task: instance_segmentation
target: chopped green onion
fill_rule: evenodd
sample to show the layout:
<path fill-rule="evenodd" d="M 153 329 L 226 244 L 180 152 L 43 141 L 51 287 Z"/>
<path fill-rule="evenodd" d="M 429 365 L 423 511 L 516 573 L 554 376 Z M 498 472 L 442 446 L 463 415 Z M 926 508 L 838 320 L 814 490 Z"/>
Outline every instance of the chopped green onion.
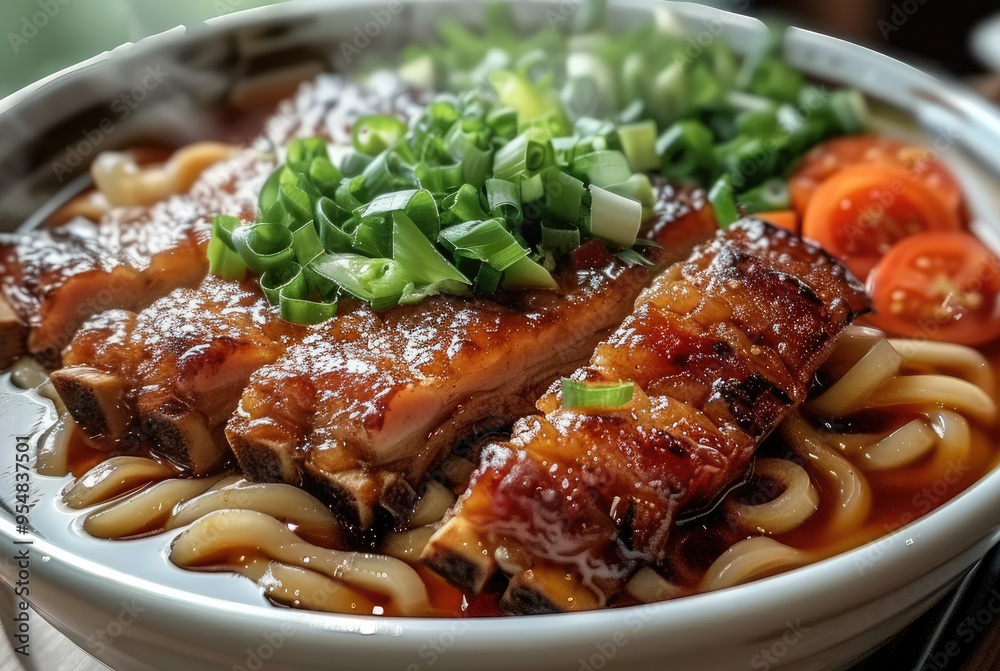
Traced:
<path fill-rule="evenodd" d="M 291 263 L 286 265 L 275 267 L 265 272 L 260 279 L 260 285 L 270 305 L 279 305 L 281 291 L 289 290 L 289 295 L 304 296 L 308 293 L 308 286 L 305 276 L 302 271 L 302 266 L 297 263 Z"/>
<path fill-rule="evenodd" d="M 345 226 L 351 230 L 351 242 L 353 250 L 371 257 L 382 258 L 390 258 L 392 254 L 392 227 L 391 218 L 378 215 L 371 217 L 352 218 Z"/>
<path fill-rule="evenodd" d="M 432 240 L 436 238 L 440 229 L 440 219 L 434 197 L 429 191 L 422 189 L 414 189 L 380 194 L 369 203 L 362 216 L 366 218 L 382 215 L 386 215 L 398 211 L 404 212 L 427 238 Z"/>
<path fill-rule="evenodd" d="M 591 212 L 591 234 L 614 246 L 627 249 L 633 245 L 642 222 L 642 204 L 635 200 L 616 194 L 592 184 L 590 190 L 592 199 Z"/>
<path fill-rule="evenodd" d="M 504 289 L 513 290 L 530 288 L 553 289 L 559 289 L 558 284 L 547 270 L 527 256 L 524 256 L 509 267 L 504 273 L 502 285 Z"/>
<path fill-rule="evenodd" d="M 492 150 L 480 146 L 485 135 L 481 133 L 465 131 L 463 120 L 457 120 L 443 140 L 450 157 L 460 162 L 462 177 L 466 183 L 479 187 L 483 185 L 487 177 L 492 160 Z"/>
<path fill-rule="evenodd" d="M 518 242 L 504 227 L 501 219 L 491 219 L 484 221 L 475 221 L 450 227 L 441 231 L 441 239 L 450 249 L 457 253 L 469 255 L 479 259 L 501 271 L 505 270 L 527 255 L 527 251 Z"/>
<path fill-rule="evenodd" d="M 694 120 L 684 120 L 672 124 L 656 141 L 655 150 L 661 157 L 660 165 L 662 174 L 672 179 L 681 179 L 696 176 L 712 169 L 714 159 L 712 151 L 713 139 L 712 132 L 703 124 Z"/>
<path fill-rule="evenodd" d="M 261 213 L 268 211 L 277 201 L 281 176 L 287 168 L 283 165 L 272 172 L 262 187 L 258 202 L 258 208 Z"/>
<path fill-rule="evenodd" d="M 294 261 L 295 255 L 292 247 L 294 238 L 291 230 L 282 224 L 259 223 L 238 227 L 232 234 L 233 246 L 249 268 L 255 272 L 262 273 L 272 268 Z"/>
<path fill-rule="evenodd" d="M 298 262 L 303 265 L 307 263 L 324 251 L 324 246 L 321 240 L 316 227 L 311 220 L 299 226 L 293 230 L 293 234 L 292 249 Z"/>
<path fill-rule="evenodd" d="M 738 195 L 736 199 L 749 213 L 778 210 L 785 210 L 791 207 L 789 191 L 785 179 L 774 177 L 766 180 L 760 185 Z"/>
<path fill-rule="evenodd" d="M 602 187 L 623 182 L 629 179 L 633 173 L 628 161 L 622 152 L 614 150 L 605 150 L 589 153 L 578 157 L 574 160 L 572 168 L 575 173 L 590 184 Z"/>
<path fill-rule="evenodd" d="M 462 176 L 464 166 L 460 163 L 448 165 L 434 166 L 423 163 L 418 163 L 414 170 L 421 187 L 437 195 L 453 192 L 465 183 Z"/>
<path fill-rule="evenodd" d="M 493 293 L 499 288 L 501 280 L 503 276 L 503 272 L 486 263 L 481 263 L 475 276 L 475 286 L 477 290 L 488 293 Z"/>
<path fill-rule="evenodd" d="M 332 197 L 343 176 L 340 170 L 326 157 L 315 157 L 310 164 L 308 174 L 309 180 L 314 183 L 325 196 Z"/>
<path fill-rule="evenodd" d="M 773 56 L 764 58 L 760 63 L 754 73 L 750 89 L 755 94 L 782 101 L 793 102 L 797 100 L 800 91 L 805 84 L 803 75 L 792 68 L 779 58 Z"/>
<path fill-rule="evenodd" d="M 486 120 L 487 124 L 492 128 L 496 136 L 508 140 L 513 139 L 517 133 L 517 110 L 512 107 L 501 107 L 493 110 L 487 115 Z"/>
<path fill-rule="evenodd" d="M 656 123 L 651 118 L 619 127 L 618 134 L 623 151 L 633 171 L 646 171 L 655 169 L 661 164 L 655 148 L 657 137 Z"/>
<path fill-rule="evenodd" d="M 319 236 L 325 251 L 330 252 L 348 252 L 351 248 L 351 236 L 340 227 L 350 218 L 350 214 L 329 198 L 324 197 L 317 200 L 314 213 Z"/>
<path fill-rule="evenodd" d="M 635 382 L 618 382 L 614 383 L 596 382 L 586 382 L 565 378 L 561 380 L 562 402 L 563 407 L 567 409 L 582 409 L 586 408 L 601 409 L 613 409 L 621 407 L 631 402 L 635 391 Z"/>
<path fill-rule="evenodd" d="M 340 168 L 344 177 L 355 177 L 362 174 L 366 167 L 372 162 L 375 157 L 374 155 L 368 155 L 357 152 L 348 152 L 342 160 Z"/>
<path fill-rule="evenodd" d="M 212 273 L 235 279 L 254 269 L 269 300 L 290 320 L 311 324 L 335 313 L 338 297 L 349 293 L 379 309 L 444 292 L 464 296 L 506 288 L 556 288 L 557 260 L 594 236 L 605 241 L 626 265 L 648 265 L 636 236 L 640 224 L 655 212 L 657 193 L 646 170 L 677 181 L 714 184 L 709 197 L 721 226 L 730 225 L 741 213 L 788 207 L 785 172 L 808 148 L 833 135 L 861 130 L 867 117 L 860 93 L 810 86 L 777 56 L 781 40 L 771 37 L 739 66 L 731 50 L 720 40 L 693 54 L 677 21 L 658 19 L 621 34 L 594 32 L 566 37 L 552 27 L 527 35 L 515 33 L 508 8 L 492 9 L 485 31 L 474 33 L 450 18 L 439 29 L 446 45 L 404 48 L 404 79 L 442 88 L 411 127 L 393 115 L 364 116 L 354 124 L 351 147 L 339 147 L 333 162 L 325 138 L 294 139 L 280 153 L 285 161 L 266 180 L 259 196 L 257 222 L 242 225 L 235 217 L 214 219 L 208 254 Z M 584 9 L 588 25 L 598 17 Z"/>
<path fill-rule="evenodd" d="M 866 102 L 863 96 L 859 91 L 853 89 L 835 91 L 830 95 L 829 105 L 843 132 L 849 134 L 860 133 L 869 120 L 869 114 Z"/>
<path fill-rule="evenodd" d="M 489 218 L 487 213 L 483 210 L 478 189 L 466 183 L 457 192 L 445 198 L 441 203 L 442 217 L 442 227 L 450 226 L 459 223 L 474 221 L 479 221 Z"/>
<path fill-rule="evenodd" d="M 435 66 L 433 57 L 429 54 L 422 54 L 401 65 L 398 72 L 401 80 L 414 86 L 424 88 L 429 88 L 433 86 L 435 77 Z"/>
<path fill-rule="evenodd" d="M 553 166 L 544 170 L 540 174 L 542 185 L 542 207 L 547 215 L 566 221 L 575 223 L 579 220 L 585 187 L 583 182 Z"/>
<path fill-rule="evenodd" d="M 393 230 L 392 257 L 399 264 L 415 279 L 427 284 L 432 284 L 447 280 L 468 284 L 469 280 L 441 255 L 435 247 L 404 211 L 398 210 L 392 213 Z"/>
<path fill-rule="evenodd" d="M 522 176 L 529 176 L 555 163 L 555 152 L 550 140 L 540 138 L 538 133 L 527 132 L 519 135 L 498 150 L 494 158 L 494 178 L 513 181 Z"/>
<path fill-rule="evenodd" d="M 615 256 L 630 266 L 642 265 L 648 267 L 654 267 L 655 264 L 640 253 L 634 249 L 627 249 L 616 253 Z"/>
<path fill-rule="evenodd" d="M 315 158 L 329 158 L 325 141 L 321 138 L 310 138 L 308 139 L 293 139 L 288 143 L 286 155 L 286 164 L 291 172 L 298 174 L 307 173 L 311 164 Z"/>
<path fill-rule="evenodd" d="M 406 286 L 412 282 L 412 277 L 396 262 L 388 258 L 371 258 L 355 254 L 327 254 L 317 257 L 308 267 L 311 272 L 339 286 L 347 292 L 358 298 L 371 304 L 374 309 L 382 309 L 396 305 Z"/>
<path fill-rule="evenodd" d="M 374 156 L 384 151 L 397 142 L 407 131 L 407 125 L 395 117 L 384 115 L 363 117 L 357 120 L 352 131 L 352 138 L 355 149 L 360 153 Z"/>
<path fill-rule="evenodd" d="M 708 197 L 713 209 L 714 215 L 718 224 L 722 229 L 726 229 L 739 218 L 739 213 L 736 207 L 732 185 L 728 175 L 723 175 L 716 182 L 709 191 Z"/>
<path fill-rule="evenodd" d="M 229 249 L 234 249 L 232 237 L 233 232 L 241 225 L 240 219 L 236 217 L 228 215 L 218 214 L 213 217 L 212 224 L 212 235 L 222 241 Z"/>
<path fill-rule="evenodd" d="M 241 280 L 246 276 L 247 267 L 240 255 L 233 249 L 232 232 L 241 224 L 237 218 L 225 215 L 217 215 L 213 218 L 212 229 L 212 236 L 209 242 L 207 253 L 209 264 L 209 272 L 226 280 Z"/>
<path fill-rule="evenodd" d="M 522 74 L 501 70 L 491 74 L 490 82 L 496 91 L 501 104 L 517 110 L 519 130 L 532 122 L 544 119 L 553 136 L 566 135 L 569 130 L 569 125 L 558 102 L 545 97 L 539 89 Z"/>
<path fill-rule="evenodd" d="M 725 92 L 715 74 L 703 63 L 695 63 L 688 72 L 688 82 L 687 103 L 691 108 L 700 109 L 708 108 L 716 105 L 724 98 Z"/>
<path fill-rule="evenodd" d="M 533 203 L 543 197 L 544 193 L 544 184 L 540 174 L 535 174 L 530 177 L 520 179 L 520 198 L 523 203 Z"/>
<path fill-rule="evenodd" d="M 642 207 L 642 218 L 644 222 L 653 215 L 656 202 L 656 194 L 648 177 L 641 173 L 636 173 L 626 181 L 618 184 L 608 185 L 607 190 L 611 192 L 639 202 Z"/>
<path fill-rule="evenodd" d="M 687 112 L 687 83 L 684 69 L 680 61 L 674 61 L 662 69 L 653 80 L 649 97 L 650 103 L 650 108 L 656 119 L 662 126 L 672 123 Z"/>
<path fill-rule="evenodd" d="M 543 222 L 541 228 L 541 239 L 540 248 L 558 257 L 571 252 L 581 245 L 581 233 L 579 228 L 564 225 L 560 226 L 552 222 Z"/>
<path fill-rule="evenodd" d="M 355 188 L 352 183 L 352 192 L 363 202 L 369 201 L 381 194 L 399 190 L 419 188 L 420 184 L 412 167 L 398 154 L 390 149 L 381 153 L 370 163 L 366 166 L 360 177 L 355 179 L 360 179 L 359 186 Z"/>
<path fill-rule="evenodd" d="M 278 203 L 284 211 L 296 221 L 303 222 L 308 221 L 312 216 L 311 198 L 303 186 L 307 179 L 302 175 L 295 175 L 295 181 L 289 180 L 279 185 Z"/>
<path fill-rule="evenodd" d="M 327 321 L 336 314 L 338 306 L 337 301 L 313 301 L 288 295 L 284 290 L 280 292 L 279 305 L 281 317 L 286 321 L 297 324 L 317 324 Z"/>
<path fill-rule="evenodd" d="M 489 216 L 505 219 L 510 225 L 515 226 L 519 225 L 523 219 L 521 207 L 521 190 L 518 185 L 509 181 L 498 179 L 488 179 L 485 183 L 486 196 L 489 209 Z"/>

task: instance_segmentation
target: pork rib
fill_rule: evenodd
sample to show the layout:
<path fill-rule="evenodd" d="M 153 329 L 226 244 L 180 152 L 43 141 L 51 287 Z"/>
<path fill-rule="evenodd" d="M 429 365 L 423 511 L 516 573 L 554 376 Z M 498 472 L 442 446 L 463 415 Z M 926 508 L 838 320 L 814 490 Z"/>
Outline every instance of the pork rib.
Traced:
<path fill-rule="evenodd" d="M 630 267 L 608 253 L 602 243 L 594 241 L 577 250 L 570 265 L 560 273 L 560 292 L 536 291 L 512 294 L 499 301 L 436 296 L 414 306 L 401 306 L 378 314 L 364 308 L 337 318 L 289 349 L 279 361 L 256 372 L 226 433 L 244 472 L 254 479 L 301 483 L 337 503 L 346 520 L 366 529 L 381 506 L 393 513 L 405 511 L 409 488 L 459 441 L 473 432 L 504 427 L 533 409 L 533 402 L 554 379 L 573 370 L 588 359 L 594 347 L 630 313 L 635 299 L 650 280 L 650 271 L 641 266 Z M 668 246 L 652 252 L 660 268 L 715 230 L 710 212 L 688 194 L 677 196 L 665 185 L 658 214 L 648 234 Z"/>
<path fill-rule="evenodd" d="M 600 607 L 640 563 L 660 561 L 677 512 L 711 500 L 747 469 L 753 450 L 794 406 L 804 401 L 814 373 L 845 327 L 869 306 L 863 289 L 838 262 L 796 237 L 761 222 L 743 221 L 698 248 L 688 259 L 660 275 L 640 299 L 634 313 L 594 352 L 590 365 L 577 371 L 572 378 L 589 382 L 634 381 L 636 394 L 628 405 L 614 409 L 566 409 L 558 386 L 553 386 L 536 406 L 544 414 L 526 417 L 516 425 L 511 441 L 492 444 L 484 450 L 481 464 L 453 516 L 430 541 L 422 558 L 431 568 L 467 591 L 478 592 L 501 564 L 511 579 L 502 603 L 508 612 L 541 612 Z"/>
<path fill-rule="evenodd" d="M 277 359 L 291 341 L 301 337 L 306 329 L 281 320 L 267 303 L 255 281 L 229 282 L 209 276 L 199 288 L 176 290 L 139 313 L 122 310 L 107 311 L 87 321 L 64 353 L 66 367 L 51 374 L 52 382 L 91 445 L 108 451 L 149 452 L 162 455 L 196 474 L 210 473 L 230 457 L 222 432 L 252 372 Z"/>
<path fill-rule="evenodd" d="M 206 170 L 187 191 L 148 207 L 124 207 L 113 209 L 96 224 L 0 235 L 0 369 L 27 352 L 55 365 L 80 325 L 90 317 L 112 309 L 140 310 L 179 287 L 196 287 L 209 269 L 205 252 L 210 237 L 212 216 L 222 213 L 253 221 L 260 187 L 274 168 L 274 155 L 246 147 L 234 153 L 233 157 Z M 387 73 L 374 76 L 366 87 L 338 75 L 323 74 L 313 82 L 303 84 L 295 96 L 280 103 L 260 136 L 261 145 L 281 146 L 294 136 L 320 136 L 342 146 L 350 145 L 353 120 L 369 114 L 393 114 L 412 120 L 422 111 L 427 92 L 414 91 Z"/>
<path fill-rule="evenodd" d="M 149 208 L 131 207 L 114 209 L 98 223 L 0 236 L 0 312 L 15 316 L 22 328 L 0 330 L 0 368 L 7 365 L 24 351 L 55 364 L 81 324 L 92 316 L 113 309 L 137 310 L 178 287 L 197 285 L 208 270 L 205 249 L 211 233 L 210 218 L 219 211 L 252 218 L 255 206 L 254 185 L 263 182 L 273 165 L 258 158 L 256 152 L 247 149 L 230 160 L 208 169 L 195 183 L 189 193 L 174 196 Z"/>

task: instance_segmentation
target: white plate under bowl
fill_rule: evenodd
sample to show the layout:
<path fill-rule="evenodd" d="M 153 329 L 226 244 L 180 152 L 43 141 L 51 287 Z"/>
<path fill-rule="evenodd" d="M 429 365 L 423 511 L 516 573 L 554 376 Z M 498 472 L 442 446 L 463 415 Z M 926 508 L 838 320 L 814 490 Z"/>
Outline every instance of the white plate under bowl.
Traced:
<path fill-rule="evenodd" d="M 251 582 L 231 576 L 194 574 L 174 568 L 166 559 L 164 538 L 105 543 L 85 536 L 56 500 L 66 480 L 32 475 L 32 535 L 19 534 L 9 511 L 14 504 L 16 436 L 37 436 L 51 418 L 50 409 L 33 395 L 13 392 L 6 378 L 0 378 L 0 551 L 5 559 L 0 577 L 13 586 L 19 581 L 18 551 L 29 552 L 30 603 L 73 641 L 114 668 L 125 670 L 188 669 L 425 671 L 508 670 L 692 669 L 702 671 L 777 668 L 804 671 L 840 669 L 868 653 L 923 613 L 1000 538 L 1000 472 L 995 471 L 937 511 L 867 546 L 785 574 L 743 586 L 659 604 L 588 613 L 479 620 L 417 619 L 327 615 L 269 607 Z M 234 14 L 198 31 L 177 30 L 90 60 L 0 101 L 0 229 L 12 229 L 68 181 L 55 176 L 52 162 L 65 158 L 65 146 L 109 112 L 108 104 L 158 64 L 171 74 L 169 84 L 152 91 L 140 110 L 102 140 L 102 149 L 116 148 L 156 132 L 195 140 L 201 111 L 223 103 L 246 73 L 268 67 L 267 53 L 283 51 L 286 66 L 290 57 L 342 66 L 341 42 L 354 39 L 354 26 L 365 26 L 387 3 L 349 0 L 336 3 L 300 3 Z M 786 37 L 786 55 L 793 65 L 822 80 L 854 86 L 900 113 L 890 132 L 921 136 L 942 153 L 962 179 L 984 235 L 995 238 L 1000 231 L 994 174 L 1000 174 L 1000 116 L 972 93 L 864 48 L 806 31 L 791 30 Z M 696 38 L 718 34 L 738 50 L 745 50 L 762 28 L 756 21 L 699 5 L 620 0 L 611 2 L 613 20 L 624 24 L 648 17 L 651 8 L 669 6 Z M 480 2 L 427 0 L 407 3 L 381 31 L 377 41 L 394 47 L 430 34 L 439 16 L 477 20 Z M 544 21 L 545 13 L 577 3 L 554 0 L 517 5 L 523 23 Z"/>

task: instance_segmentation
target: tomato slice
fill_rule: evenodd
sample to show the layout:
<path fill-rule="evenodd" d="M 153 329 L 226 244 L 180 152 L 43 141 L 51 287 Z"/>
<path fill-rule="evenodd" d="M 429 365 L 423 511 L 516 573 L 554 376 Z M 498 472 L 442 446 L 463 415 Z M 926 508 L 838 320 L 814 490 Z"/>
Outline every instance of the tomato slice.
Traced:
<path fill-rule="evenodd" d="M 807 153 L 789 179 L 789 187 L 793 207 L 803 215 L 812 197 L 823 182 L 846 167 L 864 163 L 889 164 L 904 168 L 915 178 L 929 188 L 960 221 L 965 222 L 967 217 L 962 189 L 955 177 L 931 149 L 907 144 L 886 137 L 874 135 L 859 135 L 832 139 L 817 146 Z"/>
<path fill-rule="evenodd" d="M 798 213 L 793 210 L 777 210 L 757 213 L 751 216 L 767 222 L 775 226 L 786 230 L 797 235 L 799 234 L 799 218 Z"/>
<path fill-rule="evenodd" d="M 953 212 L 945 207 L 922 182 L 916 180 L 903 168 L 886 164 L 874 165 L 859 164 L 842 170 L 822 184 L 809 203 L 803 219 L 802 236 L 815 242 L 842 260 L 859 279 L 864 280 L 872 268 L 894 243 L 910 235 L 931 230 L 960 230 L 961 224 Z"/>
<path fill-rule="evenodd" d="M 984 344 L 1000 338 L 1000 259 L 973 235 L 960 231 L 922 233 L 902 240 L 883 258 L 870 275 L 867 284 L 875 312 L 870 318 L 875 325 L 894 334 L 940 340 L 974 346 Z"/>

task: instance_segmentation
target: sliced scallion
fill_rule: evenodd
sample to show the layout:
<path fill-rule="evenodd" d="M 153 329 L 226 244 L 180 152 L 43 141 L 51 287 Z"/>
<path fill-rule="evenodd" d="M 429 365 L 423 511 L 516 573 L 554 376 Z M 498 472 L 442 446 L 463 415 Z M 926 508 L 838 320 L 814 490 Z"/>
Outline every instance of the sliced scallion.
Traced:
<path fill-rule="evenodd" d="M 633 245 L 642 222 L 642 203 L 617 194 L 592 184 L 590 190 L 592 199 L 591 210 L 591 235 L 619 248 L 628 248 Z"/>
<path fill-rule="evenodd" d="M 540 173 L 542 185 L 542 208 L 548 216 L 575 223 L 579 220 L 585 186 L 583 182 L 553 166 L 546 169 Z"/>
<path fill-rule="evenodd" d="M 505 270 L 527 255 L 526 251 L 504 226 L 501 219 L 490 219 L 485 221 L 469 222 L 444 229 L 441 234 L 442 241 L 455 252 L 477 258 L 501 271 Z"/>
<path fill-rule="evenodd" d="M 527 177 L 555 163 L 555 153 L 550 140 L 540 138 L 539 134 L 527 132 L 519 135 L 498 150 L 494 158 L 494 178 L 510 181 L 515 181 L 523 176 Z"/>
<path fill-rule="evenodd" d="M 558 290 L 558 283 L 547 270 L 529 257 L 524 256 L 511 265 L 504 273 L 502 285 L 504 289 L 515 290 L 533 288 Z"/>
<path fill-rule="evenodd" d="M 728 175 L 724 175 L 715 182 L 709 192 L 708 197 L 713 209 L 714 215 L 718 224 L 721 228 L 726 229 L 740 217 L 736 205 L 732 185 Z"/>
<path fill-rule="evenodd" d="M 608 383 L 586 382 L 565 378 L 561 380 L 562 402 L 563 407 L 567 409 L 613 409 L 621 407 L 632 401 L 635 390 L 635 382 L 618 382 Z"/>
<path fill-rule="evenodd" d="M 655 169 L 661 164 L 655 148 L 657 137 L 657 130 L 655 120 L 647 119 L 618 127 L 618 134 L 623 151 L 633 171 L 646 171 Z"/>
<path fill-rule="evenodd" d="M 376 155 L 386 150 L 400 139 L 407 131 L 407 125 L 395 117 L 384 115 L 363 117 L 357 120 L 353 127 L 352 134 L 353 145 L 358 152 L 369 155 Z"/>
<path fill-rule="evenodd" d="M 628 161 L 622 152 L 614 150 L 604 150 L 589 153 L 575 158 L 572 167 L 573 171 L 588 183 L 602 188 L 612 184 L 620 183 L 629 179 L 633 173 Z"/>
<path fill-rule="evenodd" d="M 404 268 L 415 279 L 428 285 L 448 280 L 469 285 L 469 280 L 447 261 L 404 211 L 398 210 L 392 213 L 393 231 L 392 258 Z"/>
<path fill-rule="evenodd" d="M 517 184 L 502 179 L 490 179 L 485 181 L 485 190 L 490 216 L 504 218 L 511 226 L 517 226 L 522 222 L 523 218 L 521 206 L 521 191 Z"/>
<path fill-rule="evenodd" d="M 237 218 L 225 215 L 217 215 L 213 218 L 212 229 L 212 236 L 209 242 L 207 252 L 209 263 L 209 272 L 224 279 L 231 280 L 242 280 L 246 275 L 247 267 L 240 255 L 234 250 L 232 240 L 232 232 L 241 224 Z"/>
<path fill-rule="evenodd" d="M 760 185 L 738 195 L 736 199 L 745 209 L 749 213 L 780 210 L 786 210 L 791 207 L 789 190 L 785 179 L 774 177 L 766 180 Z"/>
<path fill-rule="evenodd" d="M 292 247 L 294 233 L 287 227 L 281 224 L 259 223 L 238 227 L 232 234 L 233 246 L 249 268 L 255 272 L 261 273 L 278 266 L 295 261 L 295 254 Z"/>

